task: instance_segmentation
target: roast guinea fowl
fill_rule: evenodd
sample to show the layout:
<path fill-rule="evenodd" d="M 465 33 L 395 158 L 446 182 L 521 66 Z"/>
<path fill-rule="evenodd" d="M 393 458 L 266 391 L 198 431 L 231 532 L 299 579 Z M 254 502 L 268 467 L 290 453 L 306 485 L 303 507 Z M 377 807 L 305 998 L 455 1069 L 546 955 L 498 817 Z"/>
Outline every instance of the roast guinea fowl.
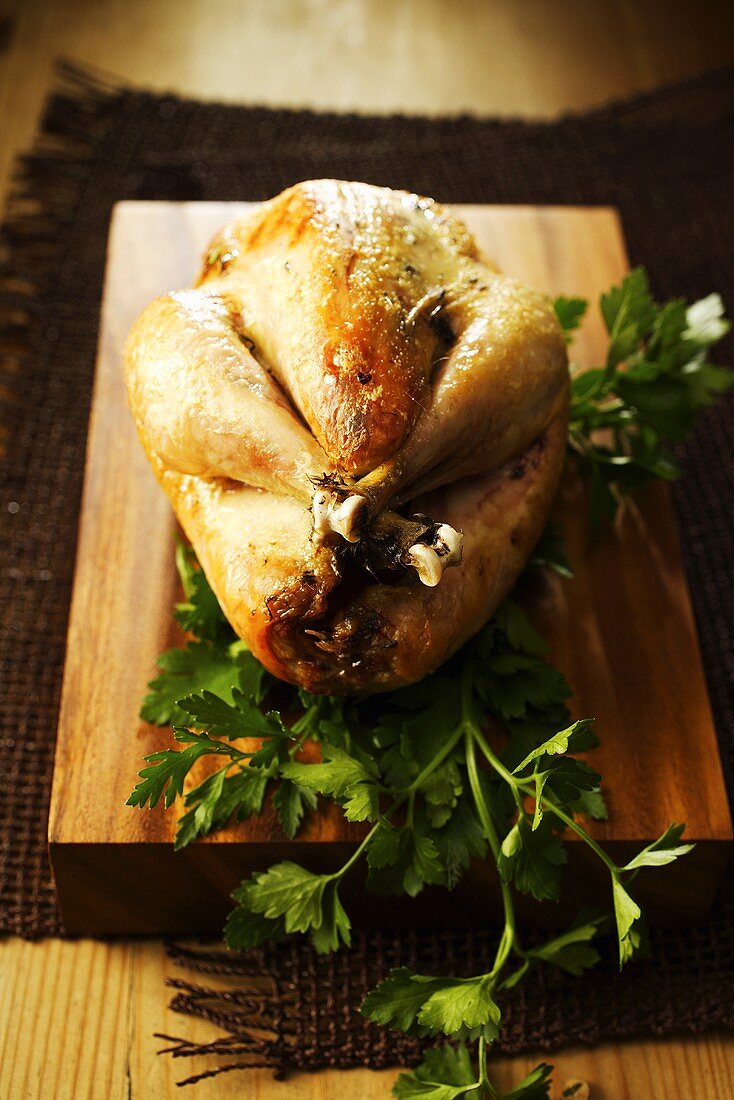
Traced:
<path fill-rule="evenodd" d="M 562 334 L 549 301 L 493 269 L 459 219 L 430 199 L 358 183 L 324 180 L 298 184 L 224 229 L 211 244 L 196 289 L 170 293 L 152 303 L 137 321 L 127 342 L 126 373 L 130 402 L 144 447 L 230 623 L 266 667 L 277 676 L 316 692 L 376 692 L 418 680 L 438 666 L 485 622 L 508 591 L 542 531 L 564 458 L 569 376 Z"/>

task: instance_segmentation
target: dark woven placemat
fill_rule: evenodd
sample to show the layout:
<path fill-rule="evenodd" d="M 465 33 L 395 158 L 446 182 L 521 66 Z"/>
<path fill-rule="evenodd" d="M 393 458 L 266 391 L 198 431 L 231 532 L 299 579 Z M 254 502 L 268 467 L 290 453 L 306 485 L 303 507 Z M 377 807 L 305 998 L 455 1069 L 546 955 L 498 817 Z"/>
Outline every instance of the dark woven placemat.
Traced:
<path fill-rule="evenodd" d="M 699 296 L 717 288 L 734 309 L 734 70 L 722 71 L 632 101 L 550 124 L 477 120 L 341 116 L 204 104 L 116 88 L 66 66 L 33 153 L 21 163 L 3 232 L 0 256 L 0 342 L 5 445 L 0 596 L 0 930 L 28 936 L 62 933 L 44 840 L 108 222 L 112 203 L 124 198 L 258 200 L 300 179 L 323 176 L 354 178 L 426 193 L 447 202 L 613 204 L 621 209 L 631 260 L 648 265 L 656 294 Z M 705 929 L 655 935 L 655 957 L 618 981 L 610 969 L 579 988 L 561 977 L 548 977 L 515 1000 L 505 1037 L 507 1048 L 654 1031 L 693 1030 L 734 1021 L 734 907 L 727 893 Z M 734 401 L 728 400 L 708 415 L 683 455 L 687 474 L 675 493 L 712 703 L 729 778 L 734 777 L 734 595 L 731 584 L 731 554 L 734 547 Z M 403 1040 L 370 1032 L 348 1007 L 387 960 L 445 954 L 445 940 L 403 944 L 362 940 L 348 958 L 318 961 L 302 946 L 279 948 L 266 959 L 274 984 L 270 1002 L 281 1052 L 265 1055 L 281 1065 L 388 1064 L 411 1047 Z M 236 1032 L 252 1016 L 250 1008 L 224 1017 L 202 994 L 183 990 L 181 1008 L 216 1017 Z M 459 966 L 482 948 L 461 938 L 450 941 Z M 228 969 L 252 969 L 258 959 Z"/>

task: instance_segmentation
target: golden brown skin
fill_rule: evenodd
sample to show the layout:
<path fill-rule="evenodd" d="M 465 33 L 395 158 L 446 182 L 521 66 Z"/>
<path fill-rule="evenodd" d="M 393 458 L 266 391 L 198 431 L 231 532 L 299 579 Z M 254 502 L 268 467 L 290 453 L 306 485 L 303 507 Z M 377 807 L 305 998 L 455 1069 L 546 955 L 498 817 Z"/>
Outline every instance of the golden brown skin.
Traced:
<path fill-rule="evenodd" d="M 319 692 L 381 691 L 419 679 L 440 664 L 486 621 L 511 586 L 541 532 L 560 473 L 565 446 L 569 378 L 563 339 L 551 307 L 542 297 L 499 274 L 483 261 L 462 222 L 430 200 L 362 184 L 318 181 L 297 185 L 221 232 L 213 243 L 197 290 L 168 295 L 149 306 L 131 332 L 125 361 L 131 404 L 144 446 L 231 624 L 273 674 Z M 445 571 L 436 587 L 425 588 L 397 551 L 394 572 L 369 573 L 362 564 L 379 531 L 399 530 L 404 516 L 419 512 L 464 533 L 463 562 Z M 324 482 L 357 506 L 342 533 L 359 543 L 354 551 L 329 531 L 323 543 L 313 539 L 313 485 Z"/>
<path fill-rule="evenodd" d="M 260 208 L 256 214 L 229 225 L 213 243 L 209 255 L 219 257 L 204 269 L 200 282 L 202 287 L 238 297 L 244 327 L 338 469 L 348 475 L 367 474 L 396 451 L 419 415 L 439 341 L 428 324 L 406 324 L 406 315 L 422 296 L 428 283 L 409 273 L 408 256 L 414 256 L 418 246 L 406 243 L 416 233 L 415 196 L 339 181 L 318 181 L 294 186 Z"/>

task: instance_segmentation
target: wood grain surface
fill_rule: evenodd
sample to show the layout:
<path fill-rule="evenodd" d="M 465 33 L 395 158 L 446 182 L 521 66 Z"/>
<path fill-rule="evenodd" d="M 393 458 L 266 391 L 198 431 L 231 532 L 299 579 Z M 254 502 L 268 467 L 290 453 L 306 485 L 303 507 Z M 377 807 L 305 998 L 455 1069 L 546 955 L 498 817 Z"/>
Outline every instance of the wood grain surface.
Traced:
<path fill-rule="evenodd" d="M 158 655 L 171 637 L 171 610 L 178 586 L 173 562 L 174 522 L 168 503 L 150 471 L 127 406 L 122 367 L 125 336 L 140 310 L 158 294 L 190 284 L 210 238 L 227 221 L 248 208 L 239 204 L 124 202 L 115 209 L 111 229 L 49 826 L 52 861 L 66 928 L 75 933 L 219 932 L 232 889 L 245 875 L 291 857 L 317 871 L 335 870 L 362 836 L 362 826 L 349 825 L 334 807 L 311 816 L 296 841 L 287 841 L 272 810 L 174 853 L 175 813 L 142 811 L 124 805 L 145 755 L 171 744 L 170 732 L 139 722 L 137 711 Z M 623 511 L 614 529 L 589 551 L 586 502 L 573 479 L 564 484 L 558 509 L 576 575 L 571 583 L 550 577 L 527 593 L 526 604 L 551 644 L 553 658 L 571 679 L 575 717 L 596 716 L 602 746 L 592 756 L 609 789 L 610 821 L 591 826 L 622 863 L 674 821 L 686 823 L 697 850 L 662 874 L 641 875 L 639 890 L 651 920 L 690 920 L 705 916 L 721 874 L 732 826 L 668 492 L 660 485 Z M 547 293 L 578 293 L 593 300 L 627 270 L 617 214 L 606 209 L 458 207 L 483 249 L 505 270 Z M 436 887 L 390 908 L 390 921 L 402 927 L 456 927 L 491 916 L 501 908 L 494 868 L 479 862 L 451 894 Z M 568 879 L 575 886 L 568 904 L 540 906 L 520 898 L 520 916 L 535 923 L 562 923 L 606 886 L 603 871 L 573 834 Z M 598 310 L 592 312 L 573 351 L 586 367 L 602 360 L 605 340 Z M 345 883 L 344 897 L 365 924 L 384 924 L 384 906 L 363 903 L 362 874 Z"/>
<path fill-rule="evenodd" d="M 217 1035 L 215 1026 L 168 1011 L 164 978 L 173 972 L 159 943 L 55 942 L 37 945 L 20 942 L 0 946 L 3 994 L 0 1000 L 0 1097 L 4 1100 L 166 1100 L 175 1097 L 194 1100 L 329 1100 L 386 1100 L 396 1071 L 331 1071 L 297 1076 L 279 1084 L 263 1069 L 227 1075 L 179 1090 L 175 1083 L 212 1065 L 202 1058 L 174 1060 L 156 1053 L 164 1045 L 155 1032 L 206 1042 Z M 563 1084 L 577 1078 L 590 1084 L 590 1100 L 729 1100 L 734 1094 L 734 1063 L 732 1038 L 721 1035 L 683 1042 L 654 1040 L 624 1044 L 608 1043 L 598 1049 L 570 1048 L 550 1056 L 539 1053 L 495 1060 L 492 1078 L 502 1090 L 519 1081 L 538 1061 L 551 1060 L 556 1066 L 553 1100 L 559 1100 Z"/>
<path fill-rule="evenodd" d="M 4 183 L 16 151 L 29 144 L 59 54 L 103 68 L 128 81 L 208 99 L 341 110 L 438 114 L 466 110 L 479 113 L 547 117 L 597 104 L 726 63 L 734 54 L 734 6 L 715 0 L 583 0 L 454 0 L 329 0 L 0 0 L 0 91 L 4 139 L 0 144 L 0 188 Z"/>
<path fill-rule="evenodd" d="M 538 117 L 580 109 L 731 61 L 734 57 L 733 6 L 713 0 L 560 0 L 529 0 L 520 7 L 515 0 L 461 0 L 449 9 L 444 0 L 405 0 L 396 20 L 393 0 L 358 0 L 337 6 L 320 0 L 218 0 L 214 3 L 177 0 L 0 0 L 0 112 L 4 135 L 0 147 L 0 192 L 4 192 L 13 158 L 29 144 L 51 82 L 54 57 L 65 55 L 112 70 L 125 78 L 194 95 L 254 103 L 284 103 L 341 109 L 444 111 L 460 109 Z M 173 1067 L 154 1056 L 153 1031 L 188 1032 L 189 1024 L 166 1012 L 167 995 L 161 980 L 167 969 L 160 943 L 24 942 L 15 938 L 0 945 L 0 1097 L 4 1100 L 140 1100 L 180 1097 Z M 729 1037 L 688 1037 L 668 1042 L 607 1043 L 594 1050 L 565 1050 L 554 1057 L 559 1082 L 581 1076 L 592 1082 L 591 1100 L 720 1100 L 734 1095 L 734 1041 Z M 196 1100 L 241 1096 L 325 1100 L 348 1093 L 362 1100 L 381 1100 L 388 1095 L 391 1075 L 321 1073 L 279 1085 L 264 1071 L 206 1082 L 196 1088 Z M 502 1085 L 521 1078 L 533 1057 L 502 1060 L 497 1075 Z"/>

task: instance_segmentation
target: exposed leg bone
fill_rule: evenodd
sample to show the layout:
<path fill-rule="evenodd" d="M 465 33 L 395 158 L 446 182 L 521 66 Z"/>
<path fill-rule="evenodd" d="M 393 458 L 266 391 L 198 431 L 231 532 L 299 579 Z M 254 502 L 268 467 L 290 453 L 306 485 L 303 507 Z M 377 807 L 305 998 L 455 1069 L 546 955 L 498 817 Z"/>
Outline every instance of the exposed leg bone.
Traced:
<path fill-rule="evenodd" d="M 439 584 L 445 568 L 460 563 L 463 549 L 463 534 L 447 524 L 440 524 L 434 531 L 430 542 L 419 542 L 410 547 L 406 556 L 408 563 L 415 568 L 422 583 L 428 587 L 434 587 Z"/>
<path fill-rule="evenodd" d="M 463 533 L 446 524 L 440 524 L 435 534 L 434 545 L 437 552 L 444 562 L 444 567 L 460 563 L 463 555 Z"/>
<path fill-rule="evenodd" d="M 463 534 L 447 524 L 438 524 L 421 514 L 407 519 L 393 512 L 383 512 L 365 528 L 359 551 L 367 567 L 376 573 L 404 571 L 406 567 L 415 569 L 422 582 L 431 588 L 438 584 L 445 568 L 460 562 L 462 554 Z"/>
<path fill-rule="evenodd" d="M 418 543 L 411 547 L 407 555 L 408 561 L 415 569 L 422 583 L 428 587 L 434 587 L 438 585 L 443 574 L 442 560 L 432 548 L 427 545 Z"/>
<path fill-rule="evenodd" d="M 365 496 L 352 494 L 346 497 L 336 491 L 319 488 L 314 494 L 312 501 L 313 525 L 313 542 L 317 547 L 322 545 L 327 535 L 332 532 L 337 533 L 349 543 L 357 543 L 360 538 L 359 521 L 367 503 Z"/>

